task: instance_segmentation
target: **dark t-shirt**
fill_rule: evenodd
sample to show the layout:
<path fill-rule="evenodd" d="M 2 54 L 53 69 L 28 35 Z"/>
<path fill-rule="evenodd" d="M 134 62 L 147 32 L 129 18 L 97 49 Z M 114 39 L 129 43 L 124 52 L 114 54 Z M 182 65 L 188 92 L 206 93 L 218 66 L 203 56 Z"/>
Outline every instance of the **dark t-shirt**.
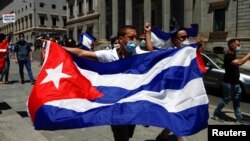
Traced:
<path fill-rule="evenodd" d="M 24 60 L 29 58 L 29 52 L 31 52 L 31 48 L 29 44 L 25 41 L 18 41 L 16 44 L 14 51 L 16 54 L 17 52 L 17 59 L 20 60 Z"/>
<path fill-rule="evenodd" d="M 232 65 L 231 63 L 234 59 L 235 61 L 236 55 L 236 54 L 227 53 L 226 55 L 225 53 L 224 59 L 225 73 L 224 77 L 223 82 L 233 84 L 238 84 L 239 82 L 239 75 L 240 77 L 239 71 L 239 67 L 235 65 Z"/>

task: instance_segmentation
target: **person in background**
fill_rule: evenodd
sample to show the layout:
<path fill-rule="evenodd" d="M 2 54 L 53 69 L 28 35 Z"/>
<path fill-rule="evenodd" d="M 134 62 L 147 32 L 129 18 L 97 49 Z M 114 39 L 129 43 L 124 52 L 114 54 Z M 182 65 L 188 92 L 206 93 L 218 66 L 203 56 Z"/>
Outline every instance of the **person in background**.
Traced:
<path fill-rule="evenodd" d="M 240 108 L 240 103 L 242 90 L 240 85 L 239 82 L 240 73 L 239 72 L 239 66 L 243 65 L 248 60 L 250 59 L 250 52 L 242 58 L 237 59 L 239 58 L 236 57 L 237 53 L 241 49 L 240 45 L 240 41 L 236 39 L 232 39 L 228 41 L 228 50 L 226 54 L 224 56 L 224 60 L 225 72 L 222 85 L 223 89 L 223 92 L 224 96 L 217 106 L 213 114 L 212 120 L 213 119 L 223 121 L 221 114 L 221 110 L 231 101 L 233 102 L 233 106 L 234 112 L 235 115 L 237 120 L 236 121 L 237 124 L 248 124 L 250 123 L 243 119 Z"/>
<path fill-rule="evenodd" d="M 45 40 L 49 40 L 48 39 L 53 42 L 57 42 L 56 41 L 54 37 L 48 37 L 50 38 L 46 37 L 42 37 L 37 40 L 40 40 L 42 43 L 41 52 L 40 61 L 40 65 L 41 67 L 44 61 L 45 56 L 45 52 L 47 44 L 47 41 Z"/>
<path fill-rule="evenodd" d="M 70 47 L 76 47 L 76 42 L 73 38 L 69 37 L 70 38 L 67 38 L 65 42 L 65 46 Z"/>
<path fill-rule="evenodd" d="M 25 34 L 21 33 L 19 35 L 19 41 L 16 42 L 16 44 L 14 52 L 15 63 L 19 65 L 19 72 L 21 80 L 21 83 L 24 84 L 25 82 L 23 68 L 24 70 L 24 66 L 25 66 L 28 73 L 28 75 L 30 79 L 31 84 L 33 84 L 35 83 L 35 79 L 34 79 L 31 67 L 31 61 L 33 61 L 32 52 L 30 45 L 24 39 L 24 35 Z"/>
<path fill-rule="evenodd" d="M 110 62 L 114 61 L 134 55 L 142 53 L 146 53 L 148 51 L 141 51 L 139 47 L 138 45 L 137 47 L 137 32 L 134 26 L 127 25 L 120 28 L 117 35 L 117 39 L 121 47 L 117 48 L 114 48 L 111 50 L 88 51 L 77 48 L 73 48 L 63 47 L 67 50 L 77 55 L 77 56 L 87 58 L 101 62 Z M 135 127 L 135 125 L 112 125 L 111 127 L 115 141 L 129 141 L 129 140 L 133 135 Z M 148 30 L 149 32 L 148 27 L 144 29 L 147 34 Z"/>
<path fill-rule="evenodd" d="M 117 36 L 113 35 L 110 37 L 110 44 L 109 49 L 119 48 L 120 47 L 119 42 Z"/>
<path fill-rule="evenodd" d="M 6 62 L 5 63 L 4 68 L 0 77 L 0 84 L 8 84 L 10 83 L 8 79 L 9 79 L 9 75 L 10 61 L 10 48 L 8 47 L 6 51 L 6 55 L 4 57 L 6 58 Z M 0 41 L 1 42 L 5 39 L 10 43 L 12 37 L 12 33 L 10 33 L 6 36 L 5 34 L 1 33 L 0 34 L 1 34 Z"/>
<path fill-rule="evenodd" d="M 147 34 L 143 33 L 141 35 L 140 33 L 140 38 L 139 43 L 140 41 L 139 45 L 140 43 L 140 48 L 143 50 L 147 50 L 146 47 L 146 35 Z"/>
<path fill-rule="evenodd" d="M 185 32 L 185 28 L 181 28 L 179 29 L 174 33 L 171 35 L 171 40 L 174 46 L 174 48 L 181 48 L 189 45 L 192 43 L 188 40 L 188 36 L 186 30 Z"/>

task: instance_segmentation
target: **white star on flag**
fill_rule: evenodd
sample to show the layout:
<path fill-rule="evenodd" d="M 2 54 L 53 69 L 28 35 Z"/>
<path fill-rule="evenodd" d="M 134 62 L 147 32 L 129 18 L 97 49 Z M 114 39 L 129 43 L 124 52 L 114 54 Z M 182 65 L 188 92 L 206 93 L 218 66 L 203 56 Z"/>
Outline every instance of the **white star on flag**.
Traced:
<path fill-rule="evenodd" d="M 66 78 L 73 77 L 69 75 L 62 72 L 63 64 L 62 62 L 60 65 L 59 65 L 54 69 L 46 69 L 47 74 L 48 74 L 45 78 L 41 83 L 41 84 L 46 83 L 52 81 L 57 89 L 59 88 L 59 83 L 61 78 Z"/>

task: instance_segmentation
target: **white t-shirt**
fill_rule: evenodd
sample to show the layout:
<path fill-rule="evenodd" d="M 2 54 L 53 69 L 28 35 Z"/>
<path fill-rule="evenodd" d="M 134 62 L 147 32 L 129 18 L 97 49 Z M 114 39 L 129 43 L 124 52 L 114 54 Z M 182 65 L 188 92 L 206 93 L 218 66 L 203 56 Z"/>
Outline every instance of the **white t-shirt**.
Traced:
<path fill-rule="evenodd" d="M 115 48 L 111 50 L 103 50 L 95 51 L 98 61 L 105 63 L 106 62 L 110 62 L 114 61 L 119 60 L 119 57 L 117 52 L 117 48 Z M 145 53 L 149 52 L 147 51 L 141 50 L 139 46 L 137 47 L 136 48 L 135 53 L 133 55 Z"/>

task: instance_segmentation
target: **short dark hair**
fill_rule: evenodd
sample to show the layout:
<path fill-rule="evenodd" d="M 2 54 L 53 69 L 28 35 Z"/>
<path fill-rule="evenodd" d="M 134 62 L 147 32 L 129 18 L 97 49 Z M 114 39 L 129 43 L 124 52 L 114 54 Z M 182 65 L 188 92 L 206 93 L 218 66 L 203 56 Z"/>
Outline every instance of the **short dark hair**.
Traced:
<path fill-rule="evenodd" d="M 24 33 L 19 33 L 19 38 L 24 37 Z"/>
<path fill-rule="evenodd" d="M 115 40 L 116 42 L 117 36 L 113 35 L 111 36 L 110 37 L 111 44 L 114 44 Z"/>
<path fill-rule="evenodd" d="M 228 42 L 228 47 L 232 44 L 237 41 L 241 41 L 237 39 L 230 39 Z"/>
<path fill-rule="evenodd" d="M 184 31 L 182 30 L 186 31 L 184 27 L 180 27 L 182 28 L 177 29 L 175 32 L 171 33 L 171 40 L 175 39 L 176 37 L 177 39 L 177 33 L 178 35 L 179 31 Z"/>
<path fill-rule="evenodd" d="M 76 47 L 76 42 L 73 38 L 69 37 L 70 38 L 67 38 L 65 42 L 65 46 L 70 47 Z"/>
<path fill-rule="evenodd" d="M 124 25 L 126 26 L 122 26 L 119 30 L 117 34 L 117 37 L 123 36 L 122 37 L 125 35 L 127 30 L 130 29 L 136 30 L 136 28 L 134 26 L 130 25 Z"/>

